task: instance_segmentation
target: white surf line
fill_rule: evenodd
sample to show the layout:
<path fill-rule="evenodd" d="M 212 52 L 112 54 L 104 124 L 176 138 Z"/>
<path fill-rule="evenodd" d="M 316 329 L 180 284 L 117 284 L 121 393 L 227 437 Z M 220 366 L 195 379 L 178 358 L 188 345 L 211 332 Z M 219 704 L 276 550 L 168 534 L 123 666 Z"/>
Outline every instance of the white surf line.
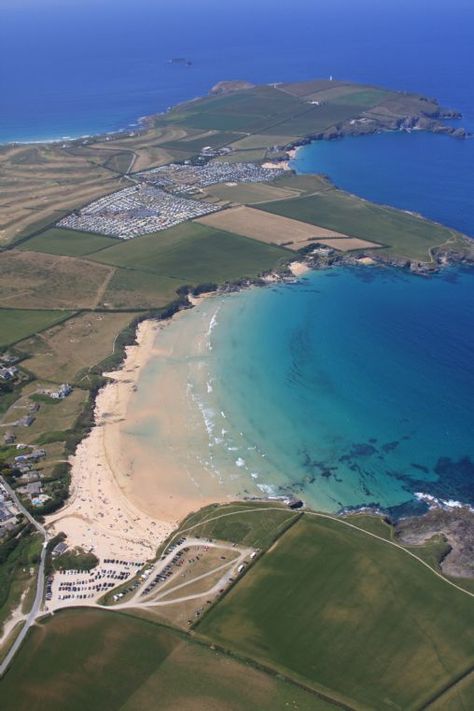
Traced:
<path fill-rule="evenodd" d="M 474 593 L 467 590 L 458 585 L 440 573 L 418 556 L 401 545 L 395 542 L 368 531 L 338 517 L 312 511 L 304 511 L 303 514 L 327 519 L 343 524 L 392 546 L 402 551 L 416 560 L 431 571 L 435 575 L 446 583 L 469 596 L 474 598 Z M 227 516 L 238 515 L 244 513 L 267 511 L 276 510 L 281 511 L 284 509 L 277 507 L 263 507 L 259 508 L 242 509 L 239 511 L 231 512 L 207 519 L 191 526 L 176 533 L 172 540 L 177 536 L 194 529 L 201 525 L 214 521 Z"/>

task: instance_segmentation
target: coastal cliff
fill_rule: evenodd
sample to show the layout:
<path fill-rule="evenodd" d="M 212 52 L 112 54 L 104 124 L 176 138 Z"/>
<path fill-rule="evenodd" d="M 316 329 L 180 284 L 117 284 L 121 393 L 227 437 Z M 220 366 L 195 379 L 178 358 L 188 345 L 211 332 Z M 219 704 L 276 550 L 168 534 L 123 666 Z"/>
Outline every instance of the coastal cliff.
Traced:
<path fill-rule="evenodd" d="M 474 578 L 474 512 L 468 507 L 449 508 L 433 507 L 426 514 L 403 519 L 397 523 L 395 528 L 398 539 L 402 544 L 412 546 L 419 546 L 429 542 L 438 547 L 439 564 L 443 573 L 450 576 L 465 578 Z"/>

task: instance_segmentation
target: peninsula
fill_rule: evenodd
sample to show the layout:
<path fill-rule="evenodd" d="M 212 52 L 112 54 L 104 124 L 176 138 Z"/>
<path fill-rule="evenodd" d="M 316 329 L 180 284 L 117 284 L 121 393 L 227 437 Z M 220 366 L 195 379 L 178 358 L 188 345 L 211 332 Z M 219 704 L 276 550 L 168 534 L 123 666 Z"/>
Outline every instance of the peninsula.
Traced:
<path fill-rule="evenodd" d="M 296 499 L 236 501 L 232 486 L 208 488 L 200 499 L 178 490 L 181 473 L 171 456 L 162 459 L 155 479 L 135 477 L 129 462 L 117 455 L 119 431 L 144 364 L 157 354 L 157 332 L 165 330 L 171 317 L 196 305 L 203 294 L 269 283 L 333 264 L 391 264 L 425 274 L 453 262 L 474 263 L 474 242 L 458 231 L 407 212 L 372 203 L 337 188 L 325 175 L 297 175 L 290 166 L 296 150 L 307 142 L 388 131 L 422 130 L 465 138 L 465 130 L 443 122 L 461 115 L 428 97 L 342 81 L 318 80 L 257 86 L 245 81 L 221 81 L 208 94 L 143 120 L 138 130 L 52 143 L 0 146 L 0 434 L 0 629 L 4 652 L 37 619 L 30 614 L 32 597 L 39 617 L 65 609 L 33 630 L 3 683 L 7 708 L 24 708 L 39 685 L 47 698 L 55 678 L 31 676 L 19 706 L 13 690 L 22 668 L 35 667 L 42 636 L 52 638 L 50 666 L 68 677 L 66 635 L 94 629 L 122 650 L 136 633 L 153 657 L 175 655 L 213 669 L 202 681 L 205 696 L 226 663 L 230 676 L 222 693 L 244 678 L 253 692 L 269 683 L 269 709 L 297 702 L 302 709 L 406 707 L 459 691 L 470 649 L 458 622 L 472 617 L 472 587 L 467 550 L 460 550 L 462 536 L 448 514 L 430 516 L 429 525 L 397 528 L 377 515 L 354 513 L 339 517 L 319 512 L 301 512 Z M 353 662 L 365 639 L 374 640 L 374 657 L 381 660 L 372 670 Z M 281 604 L 290 589 L 300 616 L 292 630 Z M 124 675 L 127 699 L 135 687 L 121 664 L 111 652 L 111 675 Z M 316 658 L 327 656 L 328 664 L 306 662 L 309 648 L 325 624 Z M 134 708 L 146 707 L 158 679 L 142 686 Z M 395 569 L 395 600 L 389 621 L 383 605 Z M 148 634 L 146 619 L 168 626 L 158 643 Z M 318 570 L 327 564 L 327 550 L 339 569 L 326 571 L 327 587 L 319 586 Z M 364 625 L 355 625 L 348 590 L 360 601 Z M 462 510 L 462 530 L 472 530 L 472 512 Z M 423 659 L 415 676 L 407 671 L 406 659 Z M 333 675 L 334 660 L 343 660 L 344 680 Z M 88 680 L 94 695 L 103 683 L 93 672 Z M 421 623 L 415 631 L 406 624 L 406 609 Z M 316 536 L 324 545 L 306 566 Z M 58 709 L 69 695 L 67 682 L 57 696 Z M 47 589 L 39 605 L 45 565 Z M 369 592 L 360 580 L 377 578 Z M 413 594 L 410 582 L 415 580 L 423 595 Z M 389 675 L 381 673 L 391 651 Z M 450 663 L 438 656 L 441 644 Z M 179 57 L 170 63 L 191 63 Z M 248 635 L 238 634 L 248 624 Z"/>

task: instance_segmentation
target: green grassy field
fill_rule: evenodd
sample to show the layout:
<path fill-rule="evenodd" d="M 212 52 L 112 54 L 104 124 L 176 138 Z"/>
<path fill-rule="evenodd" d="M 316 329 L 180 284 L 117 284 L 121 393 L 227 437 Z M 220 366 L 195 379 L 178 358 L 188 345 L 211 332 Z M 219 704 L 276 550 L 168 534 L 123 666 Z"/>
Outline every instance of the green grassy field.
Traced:
<path fill-rule="evenodd" d="M 91 257 L 96 261 L 120 267 L 127 267 L 169 278 L 180 280 L 182 284 L 189 283 L 196 285 L 205 282 L 222 282 L 256 276 L 260 273 L 272 269 L 289 255 L 285 250 L 192 222 L 188 222 L 162 232 L 145 236 L 101 251 Z"/>
<path fill-rule="evenodd" d="M 51 228 L 40 234 L 35 236 L 21 244 L 18 248 L 23 250 L 43 252 L 56 255 L 75 256 L 83 256 L 104 248 L 115 244 L 117 241 L 112 238 L 97 234 L 58 228 Z"/>
<path fill-rule="evenodd" d="M 178 140 L 160 143 L 163 148 L 174 150 L 185 150 L 194 153 L 199 153 L 202 148 L 209 146 L 213 148 L 219 148 L 228 144 L 232 143 L 242 137 L 242 134 L 229 132 L 220 131 L 217 133 L 185 140 Z"/>
<path fill-rule="evenodd" d="M 215 159 L 220 162 L 232 163 L 239 162 L 263 162 L 266 156 L 266 152 L 267 152 L 265 148 L 258 148 L 252 149 L 238 150 L 228 155 L 221 156 Z"/>
<path fill-rule="evenodd" d="M 354 85 L 344 81 L 325 79 L 312 79 L 310 80 L 280 84 L 280 88 L 294 96 L 305 97 L 321 91 L 340 89 L 342 93 L 345 93 L 351 89 Z"/>
<path fill-rule="evenodd" d="M 180 105 L 166 115 L 166 121 L 204 129 L 215 129 L 225 131 L 257 131 L 285 117 L 289 117 L 305 109 L 305 103 L 290 95 L 268 86 L 261 86 L 251 89 L 218 96 L 207 97 Z M 295 135 L 290 131 L 290 135 Z"/>
<path fill-rule="evenodd" d="M 336 92 L 336 96 L 327 98 L 319 105 L 311 105 L 299 91 L 285 90 L 268 86 L 261 86 L 217 96 L 207 97 L 180 105 L 170 111 L 162 121 L 204 129 L 216 129 L 222 131 L 241 131 L 278 136 L 303 136 L 322 131 L 335 124 L 353 117 L 377 105 L 394 95 L 390 92 L 361 85 L 358 92 L 353 84 Z M 327 82 L 319 87 L 333 89 L 337 86 Z M 311 96 L 314 92 L 314 85 L 306 87 Z"/>
<path fill-rule="evenodd" d="M 270 200 L 278 200 L 296 196 L 299 194 L 286 188 L 276 186 L 271 183 L 238 183 L 240 184 L 230 186 L 223 184 L 212 185 L 207 188 L 207 193 L 222 200 L 251 205 L 260 202 L 266 202 Z"/>
<path fill-rule="evenodd" d="M 474 606 L 472 598 L 454 589 L 403 552 L 362 532 L 357 532 L 336 521 L 312 518 L 305 514 L 247 574 L 241 583 L 213 608 L 198 626 L 197 631 L 207 639 L 296 676 L 357 708 L 412 710 L 474 664 Z"/>
<path fill-rule="evenodd" d="M 294 135 L 277 135 L 253 134 L 237 140 L 232 144 L 232 148 L 239 150 L 250 150 L 258 148 L 268 148 L 274 146 L 274 145 L 285 146 L 295 141 L 297 137 Z"/>
<path fill-rule="evenodd" d="M 379 89 L 366 88 L 359 91 L 349 91 L 343 95 L 333 99 L 331 103 L 344 105 L 348 107 L 359 108 L 365 110 L 382 102 L 393 94 L 390 92 Z"/>
<path fill-rule="evenodd" d="M 339 190 L 327 190 L 321 194 L 292 199 L 259 204 L 258 208 L 266 211 L 307 222 L 338 231 L 351 236 L 358 237 L 386 245 L 385 253 L 403 258 L 429 261 L 429 249 L 458 238 L 460 234 L 450 229 L 408 213 L 368 202 Z"/>
<path fill-rule="evenodd" d="M 122 174 L 126 172 L 130 166 L 133 155 L 133 151 L 126 151 L 115 153 L 103 163 L 104 167 L 115 172 Z"/>
<path fill-rule="evenodd" d="M 303 174 L 299 175 L 291 173 L 286 173 L 276 178 L 272 183 L 273 186 L 288 188 L 299 192 L 303 195 L 311 195 L 317 193 L 323 193 L 329 191 L 334 190 L 333 184 L 327 179 L 321 175 Z"/>
<path fill-rule="evenodd" d="M 297 115 L 292 116 L 278 121 L 273 125 L 265 128 L 264 132 L 268 134 L 274 134 L 278 135 L 287 133 L 302 137 L 319 133 L 337 123 L 353 117 L 358 111 L 359 107 L 355 110 L 354 106 L 335 103 L 330 103 L 319 106 L 311 106 L 305 105 L 303 111 Z"/>
<path fill-rule="evenodd" d="M 354 514 L 344 517 L 347 521 L 361 529 L 375 534 L 388 540 L 394 540 L 394 530 L 393 526 L 383 520 L 382 516 L 359 513 Z"/>
<path fill-rule="evenodd" d="M 428 707 L 431 711 L 468 711 L 474 707 L 474 672 L 471 672 L 456 684 L 453 688 L 448 690 L 435 699 Z"/>
<path fill-rule="evenodd" d="M 105 710 L 140 711 L 144 709 L 159 709 L 163 711 L 269 711 L 288 708 L 303 711 L 330 711 L 334 707 L 306 691 L 188 640 L 184 636 L 145 620 L 108 612 L 89 610 L 72 610 L 58 614 L 35 627 L 0 685 L 2 711 L 62 711 Z"/>
<path fill-rule="evenodd" d="M 0 309 L 0 347 L 8 345 L 19 341 L 31 335 L 69 318 L 74 312 L 70 311 L 46 310 Z"/>
<path fill-rule="evenodd" d="M 182 279 L 172 278 L 145 271 L 124 268 L 117 270 L 109 283 L 101 303 L 107 308 L 124 309 L 146 309 L 163 307 L 177 298 L 176 290 L 183 284 Z"/>
<path fill-rule="evenodd" d="M 238 543 L 243 545 L 264 549 L 268 548 L 277 537 L 301 515 L 297 512 L 291 511 L 285 505 L 275 509 L 275 504 L 266 504 L 262 502 L 251 503 L 244 502 L 226 505 L 215 505 L 207 507 L 187 517 L 183 522 L 174 537 L 179 537 L 181 531 L 192 527 L 189 535 Z"/>

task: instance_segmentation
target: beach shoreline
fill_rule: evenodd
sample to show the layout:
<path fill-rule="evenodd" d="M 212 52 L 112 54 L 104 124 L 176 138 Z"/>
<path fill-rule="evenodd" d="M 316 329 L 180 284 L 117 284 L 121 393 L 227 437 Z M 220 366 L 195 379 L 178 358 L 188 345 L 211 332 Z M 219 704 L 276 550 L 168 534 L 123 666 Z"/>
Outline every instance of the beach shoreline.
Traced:
<path fill-rule="evenodd" d="M 92 550 L 99 558 L 119 556 L 126 553 L 132 557 L 145 558 L 153 556 L 157 548 L 190 513 L 212 503 L 223 503 L 245 497 L 247 493 L 239 495 L 235 487 L 215 486 L 208 481 L 209 494 L 197 491 L 199 480 L 187 472 L 188 486 L 184 485 L 183 471 L 176 467 L 171 457 L 162 456 L 162 461 L 147 465 L 147 471 L 142 475 L 131 454 L 134 437 L 127 437 L 126 426 L 130 404 L 144 369 L 151 360 L 165 356 L 159 338 L 169 326 L 211 298 L 225 294 L 226 290 L 221 290 L 188 296 L 189 308 L 176 311 L 172 316 L 160 320 L 149 318 L 137 324 L 134 345 L 126 346 L 123 359 L 117 369 L 103 374 L 108 381 L 97 393 L 94 406 L 94 426 L 78 445 L 74 454 L 70 457 L 71 471 L 70 493 L 64 507 L 46 517 L 46 524 L 53 534 L 66 533 L 70 547 L 78 546 L 86 550 Z M 291 261 L 285 274 L 274 272 L 267 274 L 259 283 L 268 286 L 281 281 L 298 279 L 318 267 L 304 259 Z M 175 407 L 178 393 L 184 394 L 184 383 L 174 383 L 162 381 L 162 389 L 171 405 L 165 413 L 169 420 Z M 182 413 L 169 432 L 184 429 Z M 254 285 L 253 281 L 231 289 L 232 293 Z M 184 438 L 174 446 L 185 447 Z M 258 499 L 260 491 L 251 491 Z"/>
<path fill-rule="evenodd" d="M 140 559 L 154 557 L 157 548 L 172 532 L 174 525 L 169 521 L 158 521 L 146 515 L 125 494 L 124 474 L 120 470 L 114 450 L 117 443 L 117 433 L 138 378 L 141 368 L 151 356 L 156 332 L 163 327 L 158 321 L 146 320 L 137 325 L 136 344 L 128 347 L 122 365 L 116 371 L 104 374 L 110 380 L 97 394 L 94 412 L 95 423 L 88 435 L 80 442 L 74 455 L 70 458 L 71 468 L 71 486 L 69 499 L 63 508 L 46 518 L 46 524 L 53 533 L 65 532 L 69 546 L 79 546 L 85 550 L 91 550 L 100 558 L 124 556 Z"/>
<path fill-rule="evenodd" d="M 227 502 L 238 498 L 233 491 L 210 483 L 209 494 L 202 493 L 189 482 L 198 483 L 189 471 L 187 479 L 173 461 L 173 446 L 143 471 L 133 462 L 133 438 L 127 436 L 129 406 L 145 368 L 150 361 L 167 355 L 161 344 L 160 337 L 169 326 L 184 316 L 189 309 L 183 309 L 164 320 L 146 319 L 138 324 L 134 344 L 126 347 L 124 358 L 116 370 L 104 373 L 107 383 L 97 392 L 94 408 L 94 426 L 78 445 L 75 453 L 70 457 L 71 471 L 70 495 L 63 508 L 46 517 L 46 525 L 52 534 L 65 533 L 69 547 L 78 547 L 94 552 L 99 559 L 121 557 L 144 559 L 154 557 L 156 550 L 188 514 L 209 504 Z M 161 389 L 167 399 L 174 405 L 185 389 L 182 382 L 174 382 L 168 377 L 161 382 Z M 221 295 L 219 291 L 188 297 L 192 310 L 214 296 Z M 173 431 L 184 429 L 181 411 L 177 416 L 178 422 L 171 425 Z M 165 408 L 160 414 L 166 418 L 173 417 L 172 408 Z M 307 271 L 301 263 L 301 273 Z"/>

